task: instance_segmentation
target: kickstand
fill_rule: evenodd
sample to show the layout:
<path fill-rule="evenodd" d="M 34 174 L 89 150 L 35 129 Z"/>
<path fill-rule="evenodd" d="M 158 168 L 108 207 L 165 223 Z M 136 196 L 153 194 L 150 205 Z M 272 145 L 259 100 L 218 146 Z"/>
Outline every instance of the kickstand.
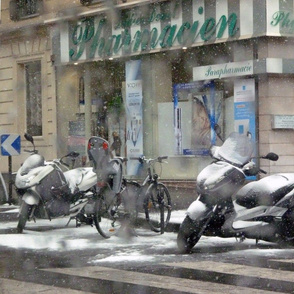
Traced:
<path fill-rule="evenodd" d="M 70 217 L 66 225 L 66 227 L 67 227 L 73 218 L 74 217 Z"/>
<path fill-rule="evenodd" d="M 77 217 L 76 218 L 76 227 L 80 227 L 82 223 L 80 219 Z"/>
<path fill-rule="evenodd" d="M 239 243 L 241 243 L 246 239 L 244 235 L 239 236 L 241 237 L 235 237 L 236 241 Z"/>

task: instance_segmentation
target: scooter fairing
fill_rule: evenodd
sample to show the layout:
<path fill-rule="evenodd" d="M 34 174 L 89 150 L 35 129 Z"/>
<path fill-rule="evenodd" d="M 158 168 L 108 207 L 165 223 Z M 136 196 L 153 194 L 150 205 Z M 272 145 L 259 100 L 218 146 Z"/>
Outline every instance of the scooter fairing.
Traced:
<path fill-rule="evenodd" d="M 64 175 L 68 184 L 72 194 L 74 194 L 77 189 L 80 191 L 86 191 L 95 185 L 97 181 L 97 176 L 92 167 L 87 167 L 89 168 L 78 168 L 64 172 Z"/>
<path fill-rule="evenodd" d="M 294 173 L 284 173 L 282 174 L 277 174 L 266 177 L 254 182 L 249 183 L 243 187 L 237 192 L 236 197 L 236 203 L 248 209 L 253 208 L 259 206 L 272 206 L 279 202 L 281 199 L 294 189 Z"/>

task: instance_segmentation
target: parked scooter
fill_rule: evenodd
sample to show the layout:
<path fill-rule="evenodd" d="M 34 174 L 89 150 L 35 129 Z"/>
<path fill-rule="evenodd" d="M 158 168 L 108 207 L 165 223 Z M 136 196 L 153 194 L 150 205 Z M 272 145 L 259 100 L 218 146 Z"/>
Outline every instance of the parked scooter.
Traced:
<path fill-rule="evenodd" d="M 255 175 L 264 171 L 256 167 L 252 160 L 253 144 L 248 136 L 232 133 L 221 147 L 215 146 L 211 149 L 211 155 L 215 160 L 201 171 L 197 178 L 196 190 L 199 196 L 188 208 L 185 219 L 180 226 L 177 238 L 178 249 L 183 253 L 189 253 L 203 235 L 225 237 L 235 237 L 241 241 L 247 238 L 272 242 L 294 244 L 294 173 L 286 173 L 271 175 L 244 185 L 245 177 Z M 274 161 L 278 160 L 278 155 L 274 153 L 268 153 L 267 155 L 259 157 Z"/>
<path fill-rule="evenodd" d="M 17 172 L 15 182 L 16 189 L 19 195 L 22 199 L 19 214 L 19 218 L 17 228 L 18 232 L 22 233 L 27 221 L 37 218 L 52 220 L 51 219 L 63 216 L 69 216 L 69 221 L 75 218 L 78 226 L 82 222 L 93 225 L 93 215 L 95 208 L 95 188 L 97 181 L 97 175 L 92 171 L 92 167 L 70 169 L 64 172 L 63 169 L 68 166 L 62 159 L 71 157 L 72 163 L 79 154 L 75 152 L 70 153 L 60 159 L 57 159 L 50 162 L 46 162 L 43 156 L 41 156 L 35 148 L 33 137 L 26 133 L 24 138 L 33 144 L 33 150 L 25 150 L 31 154 L 24 162 Z"/>

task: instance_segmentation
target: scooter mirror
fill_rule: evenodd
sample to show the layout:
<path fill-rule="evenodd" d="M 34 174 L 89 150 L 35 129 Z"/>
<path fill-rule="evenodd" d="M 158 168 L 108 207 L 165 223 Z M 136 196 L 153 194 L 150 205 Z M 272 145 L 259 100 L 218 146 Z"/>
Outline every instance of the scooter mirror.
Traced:
<path fill-rule="evenodd" d="M 25 139 L 34 145 L 34 140 L 32 136 L 30 134 L 26 133 L 25 132 L 24 137 Z"/>
<path fill-rule="evenodd" d="M 214 125 L 214 130 L 218 138 L 223 142 L 224 142 L 224 141 L 221 135 L 221 127 L 217 124 Z"/>
<path fill-rule="evenodd" d="M 258 167 L 253 167 L 249 169 L 247 169 L 243 172 L 247 175 L 245 176 L 254 176 L 258 174 L 260 170 Z"/>
<path fill-rule="evenodd" d="M 267 159 L 272 161 L 276 161 L 280 158 L 279 157 L 276 153 L 271 152 L 269 153 L 265 156 L 264 156 L 261 158 Z"/>
<path fill-rule="evenodd" d="M 214 130 L 217 135 L 221 135 L 221 127 L 217 124 L 214 125 Z"/>

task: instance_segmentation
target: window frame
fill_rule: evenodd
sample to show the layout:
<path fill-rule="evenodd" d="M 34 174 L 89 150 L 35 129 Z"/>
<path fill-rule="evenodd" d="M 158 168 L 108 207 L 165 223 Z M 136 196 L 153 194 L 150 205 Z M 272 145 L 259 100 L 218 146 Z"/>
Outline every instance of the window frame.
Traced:
<path fill-rule="evenodd" d="M 18 21 L 39 16 L 43 11 L 43 0 L 11 0 L 9 3 L 10 19 L 14 21 Z M 29 13 L 28 4 L 31 8 L 33 12 L 34 13 Z M 33 6 L 34 9 L 32 9 Z"/>
<path fill-rule="evenodd" d="M 40 137 L 43 136 L 43 110 L 42 91 L 43 93 L 42 86 L 42 60 L 34 60 L 23 63 L 24 70 L 25 96 L 26 113 L 25 116 L 25 125 L 26 129 L 32 136 L 36 136 Z M 36 105 L 36 110 L 32 113 L 36 113 L 36 111 L 40 111 L 39 118 L 40 122 L 40 126 L 31 124 L 29 124 L 29 115 L 31 107 L 27 105 L 34 99 L 38 101 L 33 101 L 32 105 Z M 34 71 L 33 79 L 38 78 L 38 80 L 34 83 L 37 87 L 37 91 L 31 92 L 32 88 L 29 86 L 34 84 L 31 82 L 30 77 L 28 71 L 28 66 L 33 65 L 38 63 L 38 71 Z M 36 128 L 37 132 L 36 133 L 31 131 L 32 128 Z M 38 132 L 38 126 L 40 129 Z M 39 106 L 39 110 L 38 108 L 37 104 Z"/>

